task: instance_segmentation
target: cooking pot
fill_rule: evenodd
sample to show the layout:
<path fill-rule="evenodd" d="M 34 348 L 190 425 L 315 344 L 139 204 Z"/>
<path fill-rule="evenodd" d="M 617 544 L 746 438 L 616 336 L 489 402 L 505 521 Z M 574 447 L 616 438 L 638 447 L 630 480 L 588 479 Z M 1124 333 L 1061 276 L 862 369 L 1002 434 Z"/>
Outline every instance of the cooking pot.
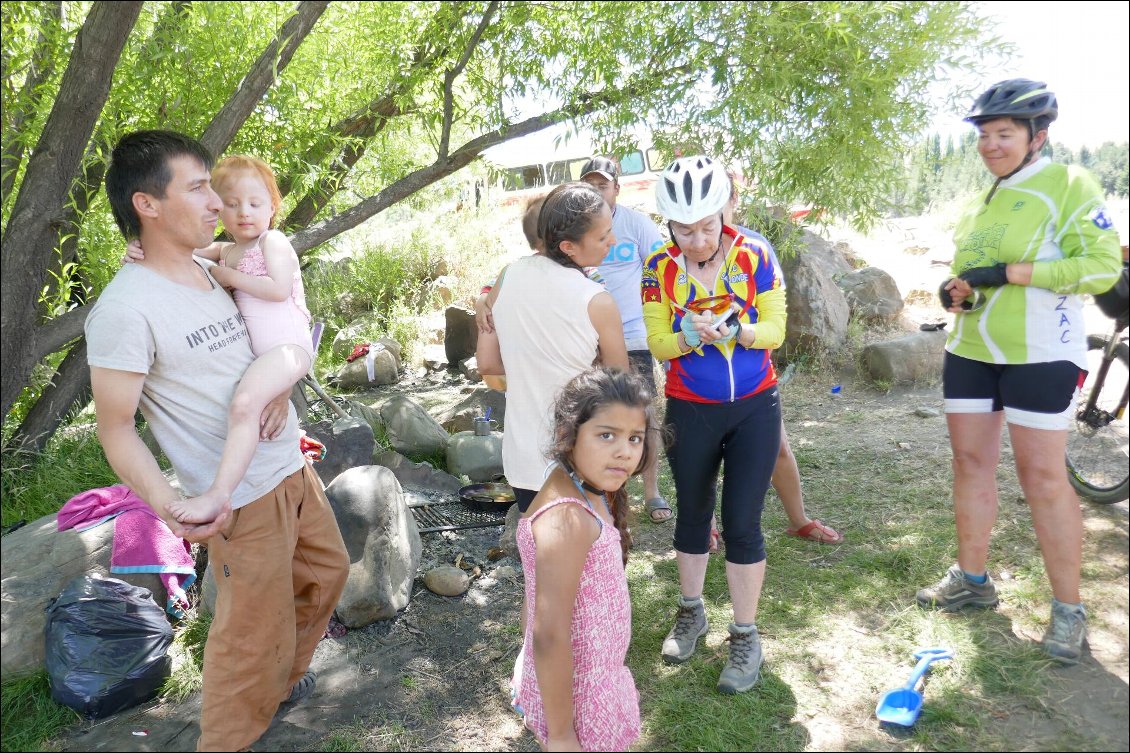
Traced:
<path fill-rule="evenodd" d="M 463 502 L 474 509 L 487 512 L 505 513 L 516 500 L 513 489 L 507 483 L 497 482 L 488 482 L 465 486 L 460 489 L 460 497 Z"/>

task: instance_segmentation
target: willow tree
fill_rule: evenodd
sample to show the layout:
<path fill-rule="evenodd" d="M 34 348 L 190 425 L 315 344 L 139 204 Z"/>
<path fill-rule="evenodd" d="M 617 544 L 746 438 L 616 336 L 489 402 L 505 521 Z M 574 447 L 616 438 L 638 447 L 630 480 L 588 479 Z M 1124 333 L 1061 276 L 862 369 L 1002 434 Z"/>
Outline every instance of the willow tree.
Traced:
<path fill-rule="evenodd" d="M 973 68 L 963 50 L 989 48 L 983 21 L 967 2 L 522 2 L 495 0 L 389 3 L 307 2 L 190 3 L 11 2 L 3 4 L 2 287 L 2 399 L 7 433 L 40 446 L 70 406 L 87 398 L 81 327 L 89 305 L 115 270 L 122 249 L 100 188 L 111 146 L 127 130 L 161 127 L 198 135 L 213 150 L 257 153 L 276 167 L 286 194 L 282 225 L 303 254 L 473 162 L 487 148 L 566 120 L 588 125 L 607 148 L 624 147 L 635 126 L 647 124 L 658 146 L 693 143 L 743 165 L 769 195 L 817 204 L 863 221 L 876 215 L 900 154 L 937 109 L 928 92 L 941 71 Z"/>

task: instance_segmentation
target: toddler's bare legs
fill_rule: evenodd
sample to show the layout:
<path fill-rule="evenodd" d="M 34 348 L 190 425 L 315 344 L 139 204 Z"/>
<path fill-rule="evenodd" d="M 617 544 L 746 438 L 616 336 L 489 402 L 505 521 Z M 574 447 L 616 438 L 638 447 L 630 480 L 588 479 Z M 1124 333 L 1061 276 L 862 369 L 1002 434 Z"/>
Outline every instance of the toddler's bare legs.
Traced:
<path fill-rule="evenodd" d="M 216 477 L 209 489 L 200 496 L 170 504 L 169 509 L 180 523 L 205 523 L 214 520 L 230 505 L 230 496 L 247 471 L 259 441 L 260 418 L 268 402 L 281 394 L 289 392 L 295 383 L 309 371 L 311 363 L 309 354 L 297 345 L 288 344 L 278 346 L 261 355 L 249 366 L 236 390 L 229 408 L 228 433 Z"/>

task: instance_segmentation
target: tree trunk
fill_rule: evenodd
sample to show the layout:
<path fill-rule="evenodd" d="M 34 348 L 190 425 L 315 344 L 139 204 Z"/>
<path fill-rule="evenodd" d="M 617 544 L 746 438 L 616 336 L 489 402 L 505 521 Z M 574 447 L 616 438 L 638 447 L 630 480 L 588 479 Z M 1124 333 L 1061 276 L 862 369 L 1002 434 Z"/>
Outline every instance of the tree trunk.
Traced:
<path fill-rule="evenodd" d="M 87 344 L 82 340 L 73 347 L 64 359 L 50 384 L 45 389 L 14 435 L 13 442 L 23 448 L 41 452 L 71 408 L 80 402 L 84 405 L 91 400 L 90 372 L 87 363 Z"/>
<path fill-rule="evenodd" d="M 6 416 L 32 373 L 37 310 L 36 303 L 57 238 L 57 228 L 72 184 L 78 174 L 83 154 L 107 96 L 118 59 L 141 10 L 142 2 L 94 3 L 79 31 L 54 105 L 30 160 L 1 241 L 6 252 L 0 258 L 0 345 L 4 366 L 0 380 L 0 415 Z"/>

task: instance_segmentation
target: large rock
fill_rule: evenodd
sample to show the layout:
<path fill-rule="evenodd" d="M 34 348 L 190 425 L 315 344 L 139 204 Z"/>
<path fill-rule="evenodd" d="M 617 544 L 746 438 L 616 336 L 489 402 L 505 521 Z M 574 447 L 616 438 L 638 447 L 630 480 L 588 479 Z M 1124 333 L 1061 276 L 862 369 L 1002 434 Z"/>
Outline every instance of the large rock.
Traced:
<path fill-rule="evenodd" d="M 505 406 L 506 408 L 505 393 L 477 384 L 471 392 L 457 403 L 439 414 L 438 420 L 447 431 L 454 433 L 472 430 L 474 417 L 485 415 L 489 409 L 491 419 L 498 421 L 498 430 L 504 430 Z"/>
<path fill-rule="evenodd" d="M 164 606 L 167 596 L 159 575 L 151 573 L 109 573 L 110 561 L 115 524 L 113 520 L 82 532 L 57 530 L 56 516 L 52 514 L 41 518 L 3 537 L 3 555 L 0 561 L 2 584 L 2 629 L 0 635 L 0 663 L 4 680 L 42 669 L 45 657 L 44 632 L 46 617 L 44 611 L 49 601 L 58 596 L 66 584 L 80 575 L 97 572 L 149 589 L 158 605 Z"/>
<path fill-rule="evenodd" d="M 388 350 L 381 348 L 372 355 L 372 375 L 369 370 L 369 356 L 364 356 L 343 365 L 336 378 L 336 383 L 342 390 L 359 390 L 374 386 L 380 386 L 398 383 L 400 376 L 399 363 L 394 355 Z"/>
<path fill-rule="evenodd" d="M 453 435 L 448 442 L 446 453 L 447 468 L 450 473 L 456 476 L 466 475 L 472 482 L 484 482 L 492 480 L 496 475 L 503 473 L 502 458 L 502 433 L 494 432 L 486 436 L 478 436 L 472 431 L 464 431 Z"/>
<path fill-rule="evenodd" d="M 394 616 L 409 603 L 414 577 L 421 559 L 422 543 L 414 519 L 403 497 L 401 487 L 392 471 L 382 466 L 369 465 L 350 469 L 341 474 L 325 489 L 344 539 L 351 563 L 348 579 L 336 612 L 337 618 L 348 627 L 357 628 Z"/>
<path fill-rule="evenodd" d="M 827 254 L 803 253 L 791 262 L 792 273 L 788 277 L 786 342 L 783 354 L 786 358 L 796 352 L 823 352 L 834 351 L 842 346 L 846 337 L 850 312 L 846 297 L 835 281 L 829 260 L 832 253 L 829 248 Z"/>
<path fill-rule="evenodd" d="M 922 331 L 885 342 L 869 345 L 862 350 L 862 365 L 872 379 L 890 384 L 902 382 L 931 382 L 941 377 L 946 335 L 944 331 Z"/>
<path fill-rule="evenodd" d="M 376 443 L 373 429 L 364 419 L 352 416 L 347 418 L 321 421 L 305 427 L 307 434 L 321 441 L 326 447 L 325 458 L 313 466 L 324 484 L 329 484 L 341 473 L 349 468 L 371 464 Z"/>
<path fill-rule="evenodd" d="M 389 468 L 403 487 L 413 489 L 451 494 L 457 494 L 462 485 L 459 479 L 450 474 L 435 468 L 427 462 L 414 463 L 392 449 L 375 454 L 372 463 Z"/>
<path fill-rule="evenodd" d="M 408 455 L 433 455 L 445 452 L 449 436 L 442 426 L 420 405 L 406 396 L 396 395 L 381 405 L 380 414 L 388 435 L 392 447 L 400 453 Z"/>
<path fill-rule="evenodd" d="M 448 364 L 457 364 L 466 359 L 475 355 L 478 333 L 474 312 L 458 306 L 450 306 L 445 311 L 445 322 L 446 326 L 444 343 Z"/>
<path fill-rule="evenodd" d="M 852 314 L 870 323 L 886 323 L 896 320 L 904 308 L 904 302 L 893 277 L 881 269 L 874 267 L 866 267 L 841 276 L 838 281 L 839 286 L 844 293 Z"/>

